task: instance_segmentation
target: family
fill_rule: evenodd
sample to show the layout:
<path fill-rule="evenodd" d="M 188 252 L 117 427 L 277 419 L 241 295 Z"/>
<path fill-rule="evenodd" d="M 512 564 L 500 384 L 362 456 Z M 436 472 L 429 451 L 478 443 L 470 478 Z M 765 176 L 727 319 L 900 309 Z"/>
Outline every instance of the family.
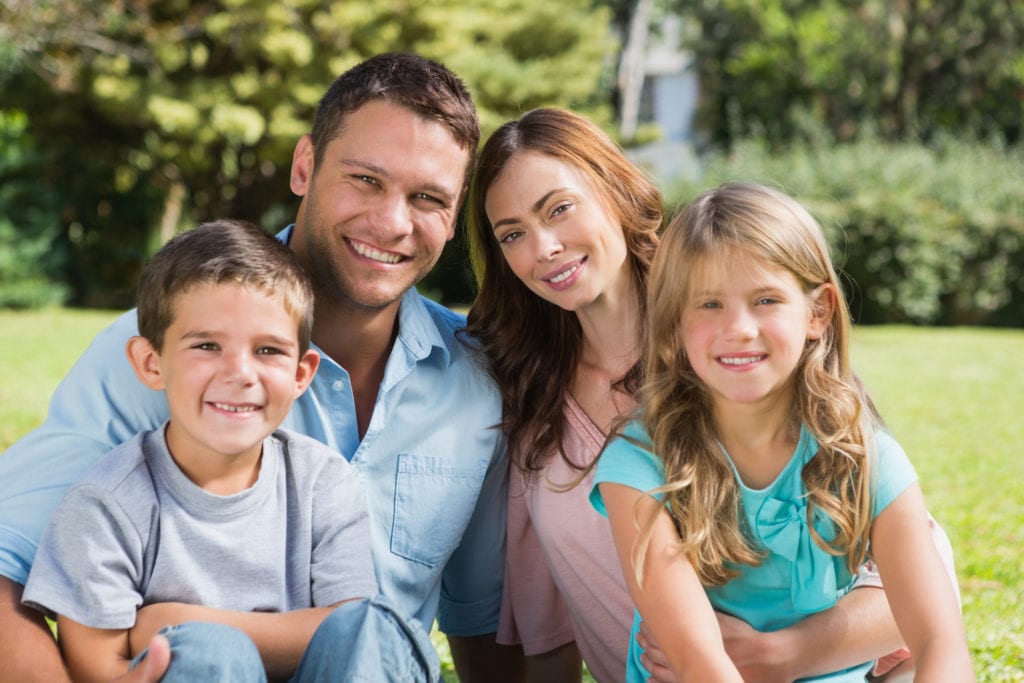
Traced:
<path fill-rule="evenodd" d="M 481 147 L 476 110 L 462 80 L 442 65 L 410 53 L 376 55 L 342 74 L 327 90 L 293 156 L 289 187 L 302 199 L 294 222 L 272 237 L 242 221 L 215 220 L 175 237 L 154 256 L 140 277 L 137 306 L 100 333 L 56 389 L 45 423 L 0 455 L 0 681 L 439 681 L 441 665 L 428 634 L 435 623 L 446 634 L 459 681 L 581 681 L 583 663 L 597 681 L 973 681 L 948 542 L 929 516 L 913 469 L 849 364 L 850 318 L 820 226 L 796 200 L 768 186 L 734 182 L 706 192 L 665 223 L 659 192 L 598 126 L 568 110 L 536 109 L 498 128 Z M 463 204 L 479 295 L 465 318 L 419 295 L 415 288 L 453 237 Z"/>

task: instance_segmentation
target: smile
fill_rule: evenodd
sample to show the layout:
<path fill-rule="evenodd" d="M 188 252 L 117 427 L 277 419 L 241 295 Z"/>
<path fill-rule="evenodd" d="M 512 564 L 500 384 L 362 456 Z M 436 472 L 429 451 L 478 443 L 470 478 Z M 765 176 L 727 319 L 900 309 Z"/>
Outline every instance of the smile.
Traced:
<path fill-rule="evenodd" d="M 213 402 L 212 404 L 216 409 L 232 413 L 243 413 L 254 412 L 260 409 L 259 406 L 251 404 L 239 405 L 220 403 Z"/>
<path fill-rule="evenodd" d="M 766 354 L 758 354 L 760 355 L 744 356 L 740 357 L 732 356 L 724 356 L 719 358 L 720 362 L 726 365 L 735 366 L 746 366 L 763 360 L 767 357 Z"/>
<path fill-rule="evenodd" d="M 349 240 L 349 243 L 358 254 L 364 257 L 381 263 L 390 264 L 395 264 L 399 262 L 404 258 L 401 255 L 376 249 L 360 242 Z"/>

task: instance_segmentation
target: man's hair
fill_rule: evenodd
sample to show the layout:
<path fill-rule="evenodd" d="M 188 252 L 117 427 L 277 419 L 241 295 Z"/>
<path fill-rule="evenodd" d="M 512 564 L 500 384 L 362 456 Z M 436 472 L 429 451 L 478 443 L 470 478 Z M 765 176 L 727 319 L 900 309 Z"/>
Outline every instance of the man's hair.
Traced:
<path fill-rule="evenodd" d="M 280 301 L 297 323 L 300 355 L 309 348 L 313 319 L 313 289 L 306 274 L 290 249 L 272 236 L 247 221 L 224 219 L 205 223 L 174 237 L 155 254 L 140 276 L 137 298 L 137 313 L 139 332 L 158 350 L 162 349 L 165 333 L 174 320 L 174 307 L 178 297 L 192 288 L 208 284 L 236 284 L 255 289 Z"/>
<path fill-rule="evenodd" d="M 465 180 L 468 184 L 473 161 L 480 137 L 479 123 L 475 106 L 463 81 L 443 65 L 412 53 L 385 53 L 371 57 L 343 73 L 334 81 L 318 104 L 311 133 L 315 164 L 319 167 L 328 144 L 342 132 L 345 117 L 370 101 L 381 100 L 404 107 L 425 119 L 438 122 L 446 127 L 459 145 L 470 153 L 470 161 Z"/>

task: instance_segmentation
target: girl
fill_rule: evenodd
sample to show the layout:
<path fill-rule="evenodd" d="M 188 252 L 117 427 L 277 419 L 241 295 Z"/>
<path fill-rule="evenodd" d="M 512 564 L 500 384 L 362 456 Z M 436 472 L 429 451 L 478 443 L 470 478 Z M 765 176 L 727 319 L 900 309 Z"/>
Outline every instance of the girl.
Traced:
<path fill-rule="evenodd" d="M 598 464 L 591 502 L 609 517 L 617 551 L 637 610 L 626 681 L 645 679 L 635 635 L 641 615 L 680 680 L 740 681 L 739 672 L 726 654 L 713 609 L 738 616 L 759 631 L 776 631 L 830 607 L 849 589 L 857 569 L 869 555 L 878 564 L 894 616 L 916 662 L 916 680 L 971 681 L 973 677 L 955 593 L 933 543 L 927 513 L 914 471 L 899 445 L 883 430 L 870 399 L 850 368 L 848 353 L 851 322 L 821 229 L 805 209 L 788 196 L 763 186 L 731 183 L 704 194 L 682 212 L 665 231 L 648 283 L 649 350 L 637 419 L 607 446 Z M 871 663 L 826 675 L 821 680 L 863 681 Z"/>

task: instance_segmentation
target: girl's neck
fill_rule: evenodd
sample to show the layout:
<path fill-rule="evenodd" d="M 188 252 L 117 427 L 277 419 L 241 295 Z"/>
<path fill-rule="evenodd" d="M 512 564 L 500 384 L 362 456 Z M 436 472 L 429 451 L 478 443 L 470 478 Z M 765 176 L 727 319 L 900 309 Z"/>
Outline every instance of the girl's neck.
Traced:
<path fill-rule="evenodd" d="M 791 401 L 779 400 L 774 405 L 751 407 L 737 407 L 727 411 L 715 409 L 715 424 L 720 444 L 728 454 L 746 486 L 756 489 L 765 488 L 773 482 L 791 459 L 799 438 L 799 421 L 794 417 Z"/>

